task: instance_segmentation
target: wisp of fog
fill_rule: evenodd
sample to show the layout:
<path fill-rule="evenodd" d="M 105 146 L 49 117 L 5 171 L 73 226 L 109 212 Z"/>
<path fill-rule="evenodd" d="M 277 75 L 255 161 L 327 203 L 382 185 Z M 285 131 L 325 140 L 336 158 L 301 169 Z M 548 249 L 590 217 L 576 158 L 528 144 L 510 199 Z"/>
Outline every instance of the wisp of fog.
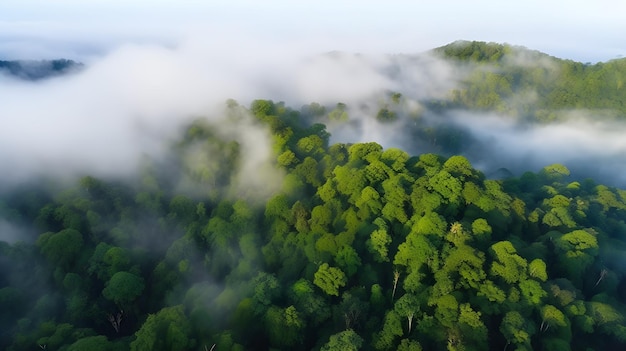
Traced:
<path fill-rule="evenodd" d="M 432 91 L 440 94 L 446 90 L 432 76 L 451 77 L 448 67 L 432 58 L 427 64 L 407 66 L 387 56 L 371 57 L 339 53 L 322 53 L 312 56 L 267 44 L 262 49 L 252 44 L 232 47 L 223 42 L 211 43 L 188 38 L 173 48 L 153 45 L 130 45 L 122 46 L 90 64 L 81 72 L 36 83 L 23 81 L 6 76 L 0 77 L 0 93 L 4 101 L 0 111 L 3 127 L 0 131 L 0 161 L 4 166 L 4 181 L 23 180 L 31 175 L 65 176 L 88 173 L 104 176 L 119 176 L 133 172 L 139 159 L 145 155 L 158 155 L 184 124 L 199 116 L 213 119 L 218 127 L 225 100 L 232 98 L 246 105 L 258 98 L 281 100 L 295 106 L 314 101 L 329 105 L 340 101 L 353 105 L 372 98 L 387 90 L 398 90 L 409 87 L 424 97 Z M 395 67 L 396 72 L 393 78 L 387 71 Z M 268 144 L 270 140 L 256 140 L 262 144 Z"/>

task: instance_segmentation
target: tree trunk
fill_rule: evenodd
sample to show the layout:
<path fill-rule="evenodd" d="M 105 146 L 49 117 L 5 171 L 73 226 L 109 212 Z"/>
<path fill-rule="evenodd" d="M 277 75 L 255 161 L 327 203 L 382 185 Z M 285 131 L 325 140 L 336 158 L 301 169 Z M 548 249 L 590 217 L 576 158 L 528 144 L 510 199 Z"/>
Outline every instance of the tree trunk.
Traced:
<path fill-rule="evenodd" d="M 392 301 L 393 301 L 395 294 L 397 286 L 398 280 L 399 282 L 400 272 L 397 270 L 395 270 L 394 273 L 394 282 L 392 294 Z"/>

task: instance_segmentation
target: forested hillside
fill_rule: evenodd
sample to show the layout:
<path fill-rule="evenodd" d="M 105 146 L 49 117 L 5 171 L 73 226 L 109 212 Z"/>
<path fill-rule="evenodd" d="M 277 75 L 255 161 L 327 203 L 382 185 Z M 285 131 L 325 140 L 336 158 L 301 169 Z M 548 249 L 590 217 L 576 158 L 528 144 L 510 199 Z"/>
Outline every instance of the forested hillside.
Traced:
<path fill-rule="evenodd" d="M 617 350 L 626 347 L 626 279 L 624 275 L 626 244 L 626 191 L 588 181 L 570 181 L 568 169 L 558 164 L 505 181 L 489 180 L 462 156 L 443 157 L 432 154 L 411 155 L 397 148 L 384 149 L 377 143 L 331 144 L 324 125 L 309 122 L 329 115 L 316 103 L 295 111 L 281 103 L 257 99 L 249 109 L 257 125 L 271 130 L 276 165 L 283 173 L 281 189 L 267 198 L 239 192 L 234 176 L 244 155 L 237 142 L 222 136 L 208 120 L 198 119 L 172 148 L 177 157 L 162 170 L 158 164 L 147 164 L 137 182 L 124 183 L 86 176 L 62 192 L 50 192 L 44 187 L 28 186 L 4 195 L 0 207 L 3 232 L 19 232 L 22 236 L 0 244 L 0 311 L 2 348 L 9 350 L 180 350 L 310 350 L 593 350 Z M 236 119 L 248 110 L 231 100 L 227 118 Z"/>
<path fill-rule="evenodd" d="M 460 88 L 453 91 L 449 107 L 461 107 L 482 110 L 494 110 L 500 112 L 531 117 L 541 122 L 548 122 L 558 119 L 560 110 L 583 109 L 600 109 L 618 113 L 623 118 L 626 108 L 626 90 L 624 86 L 626 79 L 626 59 L 617 59 L 593 64 L 555 58 L 543 53 L 509 45 L 479 42 L 456 42 L 434 50 L 434 52 L 448 59 L 466 65 L 471 72 L 465 80 Z"/>

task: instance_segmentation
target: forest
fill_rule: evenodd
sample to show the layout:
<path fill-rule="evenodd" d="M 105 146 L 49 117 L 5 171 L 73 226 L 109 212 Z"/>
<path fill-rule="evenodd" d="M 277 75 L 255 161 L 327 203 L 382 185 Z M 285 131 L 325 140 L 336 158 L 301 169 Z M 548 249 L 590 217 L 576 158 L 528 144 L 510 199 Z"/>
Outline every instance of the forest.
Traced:
<path fill-rule="evenodd" d="M 460 108 L 478 114 L 494 111 L 529 124 L 543 125 L 562 120 L 569 109 L 597 111 L 598 118 L 619 120 L 626 113 L 622 77 L 626 78 L 626 59 L 592 65 L 554 58 L 538 52 L 493 43 L 463 42 L 437 48 L 433 52 L 468 69 L 469 74 L 444 98 L 419 102 L 423 108 L 411 109 L 405 92 L 388 92 L 376 101 L 372 119 L 382 127 L 398 123 L 431 152 L 414 152 L 369 141 L 350 143 L 335 141 L 332 134 L 356 123 L 354 111 L 360 109 L 342 102 L 328 107 L 314 102 L 300 107 L 265 99 L 243 102 L 228 100 L 221 119 L 195 118 L 169 146 L 168 157 L 143 160 L 137 176 L 121 179 L 85 174 L 68 182 L 44 177 L 1 192 L 0 203 L 0 348 L 12 351 L 37 349 L 73 351 L 222 350 L 617 350 L 626 349 L 626 190 L 572 173 L 567 166 L 556 162 L 517 175 L 505 169 L 488 176 L 473 166 L 462 150 L 475 141 L 465 130 L 448 123 L 432 122 Z M 266 133 L 270 141 L 271 166 L 250 163 L 251 146 L 227 131 L 246 124 Z M 530 100 L 513 98 L 535 94 Z"/>

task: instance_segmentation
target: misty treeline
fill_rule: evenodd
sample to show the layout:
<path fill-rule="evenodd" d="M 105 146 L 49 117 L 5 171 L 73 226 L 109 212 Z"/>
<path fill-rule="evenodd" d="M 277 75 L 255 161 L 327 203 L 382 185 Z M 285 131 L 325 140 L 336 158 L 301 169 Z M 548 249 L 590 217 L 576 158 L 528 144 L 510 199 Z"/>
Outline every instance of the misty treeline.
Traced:
<path fill-rule="evenodd" d="M 146 162 L 137 180 L 124 182 L 86 176 L 62 190 L 51 191 L 45 181 L 3 194 L 0 211 L 5 227 L 22 233 L 20 239 L 0 244 L 0 344 L 6 350 L 268 350 L 487 350 L 614 350 L 626 347 L 626 279 L 624 272 L 626 245 L 626 191 L 587 181 L 570 181 L 568 168 L 558 164 L 501 181 L 488 179 L 462 156 L 444 157 L 429 153 L 414 156 L 395 148 L 384 149 L 378 143 L 329 144 L 329 134 L 319 121 L 348 118 L 341 104 L 331 110 L 314 103 L 295 110 L 268 100 L 257 100 L 247 109 L 229 100 L 226 122 L 240 119 L 248 110 L 257 125 L 270 129 L 275 164 L 283 178 L 261 180 L 281 186 L 268 197 L 239 190 L 244 157 L 241 145 L 208 120 L 197 119 L 173 146 L 169 161 Z"/>
<path fill-rule="evenodd" d="M 32 81 L 36 81 L 64 75 L 78 71 L 84 67 L 84 65 L 73 60 L 61 59 L 57 59 L 55 60 L 42 60 L 38 61 L 28 60 L 11 60 L 13 61 L 0 60 L 0 74 L 4 73 L 4 74 L 21 79 Z"/>

